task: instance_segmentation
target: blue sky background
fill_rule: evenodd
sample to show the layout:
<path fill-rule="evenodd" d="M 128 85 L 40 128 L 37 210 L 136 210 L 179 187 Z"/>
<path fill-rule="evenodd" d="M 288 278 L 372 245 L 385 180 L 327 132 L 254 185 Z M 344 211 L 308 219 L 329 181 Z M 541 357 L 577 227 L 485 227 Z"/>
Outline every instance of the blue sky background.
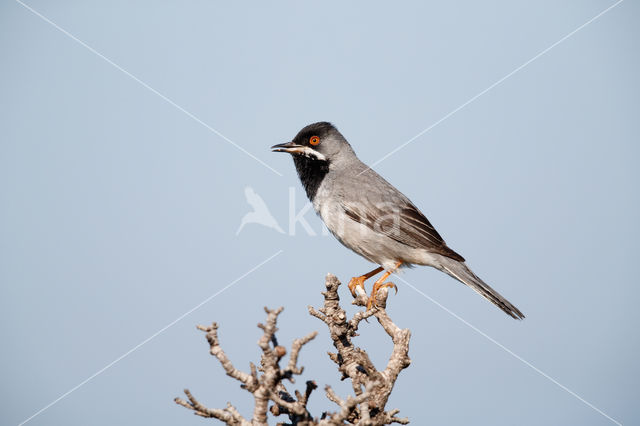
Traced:
<path fill-rule="evenodd" d="M 0 313 L 0 424 L 19 424 L 280 250 L 280 254 L 29 421 L 28 425 L 207 424 L 171 401 L 187 387 L 209 407 L 222 407 L 230 400 L 249 417 L 253 402 L 209 355 L 207 342 L 194 325 L 219 321 L 222 346 L 240 369 L 257 360 L 262 306 L 284 306 L 278 338 L 284 343 L 317 329 L 321 335 L 303 350 L 304 379 L 332 385 L 342 395 L 349 393 L 326 354 L 331 342 L 322 323 L 306 314 L 306 305 L 320 305 L 324 275 L 331 271 L 345 281 L 373 267 L 328 236 L 309 236 L 299 224 L 293 236 L 250 223 L 236 236 L 241 217 L 251 209 L 243 195 L 247 185 L 260 195 L 282 227 L 287 231 L 291 186 L 298 211 L 306 202 L 289 156 L 269 153 L 270 145 L 290 140 L 303 125 L 322 120 L 334 121 L 364 162 L 372 163 L 434 123 L 614 3 L 610 1 L 347 3 L 230 4 L 221 2 L 29 1 L 28 5 L 282 174 L 275 173 L 16 2 L 7 0 L 0 5 Z M 639 290 L 636 266 L 639 246 L 638 133 L 640 57 L 637 2 L 623 2 L 375 167 L 423 210 L 447 241 L 486 280 L 528 315 L 524 322 L 513 321 L 469 289 L 433 269 L 416 267 L 401 277 L 621 424 L 638 423 Z M 417 424 L 558 425 L 609 425 L 613 422 L 397 279 L 399 293 L 390 300 L 389 312 L 398 325 L 412 329 L 411 366 L 401 374 L 389 404 Z M 386 362 L 391 344 L 376 323 L 369 323 L 357 339 L 380 367 Z M 309 405 L 315 415 L 334 407 L 319 391 Z M 310 212 L 305 217 L 318 234 L 322 223 Z"/>

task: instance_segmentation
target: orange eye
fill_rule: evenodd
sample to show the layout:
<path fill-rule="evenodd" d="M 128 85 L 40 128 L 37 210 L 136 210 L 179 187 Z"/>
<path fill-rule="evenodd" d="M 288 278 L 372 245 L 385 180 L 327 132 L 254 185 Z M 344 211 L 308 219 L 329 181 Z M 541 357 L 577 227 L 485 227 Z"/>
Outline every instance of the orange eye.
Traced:
<path fill-rule="evenodd" d="M 316 146 L 314 145 L 318 145 L 320 142 L 320 138 L 317 136 L 312 136 L 309 141 L 310 144 Z"/>

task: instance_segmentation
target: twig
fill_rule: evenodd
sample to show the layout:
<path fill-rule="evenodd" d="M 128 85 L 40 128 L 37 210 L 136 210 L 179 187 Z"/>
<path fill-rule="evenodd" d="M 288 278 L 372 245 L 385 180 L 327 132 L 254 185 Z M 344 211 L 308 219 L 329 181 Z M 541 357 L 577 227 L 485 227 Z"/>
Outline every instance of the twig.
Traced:
<path fill-rule="evenodd" d="M 329 353 L 330 359 L 336 363 L 343 379 L 350 379 L 354 395 L 344 399 L 338 396 L 328 384 L 325 388 L 326 397 L 338 406 L 337 412 L 324 412 L 320 418 L 313 418 L 306 407 L 310 397 L 317 384 L 312 380 L 307 381 L 304 393 L 296 390 L 293 397 L 282 383 L 285 379 L 294 384 L 294 375 L 302 375 L 304 368 L 297 364 L 301 348 L 315 338 L 318 333 L 313 332 L 292 342 L 289 359 L 285 368 L 280 368 L 279 363 L 287 352 L 286 348 L 279 345 L 276 337 L 278 316 L 283 311 L 282 307 L 272 310 L 265 308 L 267 316 L 264 324 L 257 324 L 263 332 L 258 342 L 261 351 L 260 366 L 250 363 L 248 373 L 236 369 L 219 344 L 217 323 L 207 327 L 197 326 L 205 333 L 210 346 L 210 352 L 221 364 L 227 375 L 242 383 L 242 387 L 252 394 L 254 399 L 254 410 L 251 420 L 244 418 L 232 404 L 228 403 L 225 409 L 210 409 L 195 399 L 188 389 L 184 391 L 188 399 L 175 398 L 176 403 L 203 417 L 219 419 L 229 425 L 251 426 L 267 424 L 267 413 L 271 412 L 274 416 L 287 415 L 291 425 L 319 425 L 334 426 L 348 424 L 369 425 L 407 424 L 409 419 L 396 417 L 398 410 L 385 411 L 385 406 L 399 373 L 411 363 L 408 354 L 410 331 L 396 326 L 385 311 L 388 288 L 382 288 L 377 294 L 375 307 L 367 311 L 357 312 L 350 320 L 339 304 L 338 290 L 340 283 L 336 277 L 328 274 L 325 282 L 324 303 L 321 308 L 308 307 L 309 313 L 327 325 L 336 353 Z M 374 316 L 393 342 L 393 350 L 384 371 L 378 371 L 365 350 L 353 345 L 352 338 L 358 336 L 357 330 L 361 322 Z M 368 298 L 362 289 L 358 288 L 353 304 L 366 306 Z M 269 401 L 274 403 L 269 409 Z"/>

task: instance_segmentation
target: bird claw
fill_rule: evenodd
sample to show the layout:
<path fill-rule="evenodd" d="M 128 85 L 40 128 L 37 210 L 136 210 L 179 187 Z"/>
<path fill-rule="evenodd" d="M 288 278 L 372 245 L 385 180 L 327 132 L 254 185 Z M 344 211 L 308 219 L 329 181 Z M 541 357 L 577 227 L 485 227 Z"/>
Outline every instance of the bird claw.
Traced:
<path fill-rule="evenodd" d="M 373 306 L 378 307 L 376 297 L 379 290 L 383 288 L 392 288 L 395 290 L 395 294 L 397 294 L 398 290 L 397 286 L 392 282 L 388 282 L 380 284 L 375 283 L 370 296 L 367 303 L 367 310 L 371 310 Z"/>
<path fill-rule="evenodd" d="M 349 281 L 348 286 L 349 289 L 353 297 L 356 298 L 357 296 L 356 289 L 357 287 L 361 287 L 364 292 L 365 290 L 364 283 L 367 278 L 367 277 L 363 275 L 364 276 L 354 277 Z"/>

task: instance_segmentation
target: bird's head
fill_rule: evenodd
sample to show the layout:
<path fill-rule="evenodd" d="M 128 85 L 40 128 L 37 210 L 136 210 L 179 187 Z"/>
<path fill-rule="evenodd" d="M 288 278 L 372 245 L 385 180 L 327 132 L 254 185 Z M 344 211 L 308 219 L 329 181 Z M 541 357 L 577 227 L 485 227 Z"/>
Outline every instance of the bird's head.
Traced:
<path fill-rule="evenodd" d="M 309 159 L 328 163 L 333 162 L 341 158 L 349 157 L 354 155 L 352 148 L 335 126 L 328 122 L 319 122 L 308 125 L 300 130 L 292 141 L 272 146 L 271 148 L 273 152 L 287 152 L 294 156 L 294 160 L 297 156 L 305 157 Z"/>

